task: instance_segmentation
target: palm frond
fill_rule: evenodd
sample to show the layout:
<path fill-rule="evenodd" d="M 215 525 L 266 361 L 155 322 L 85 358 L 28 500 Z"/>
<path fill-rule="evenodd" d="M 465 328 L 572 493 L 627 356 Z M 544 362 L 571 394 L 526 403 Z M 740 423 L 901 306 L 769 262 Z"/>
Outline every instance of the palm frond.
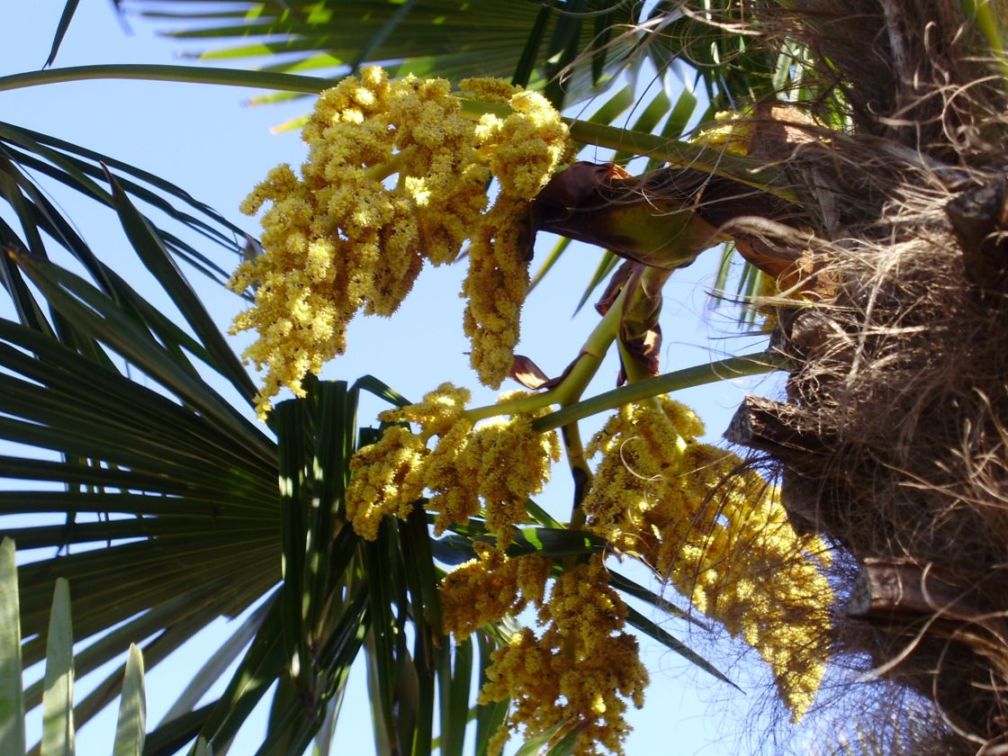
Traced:
<path fill-rule="evenodd" d="M 596 92 L 627 66 L 638 41 L 632 31 L 638 20 L 638 3 L 583 0 L 570 3 L 455 3 L 444 0 L 412 0 L 408 2 L 307 2 L 233 2 L 228 4 L 132 0 L 122 7 L 159 24 L 176 24 L 164 34 L 177 40 L 231 43 L 197 53 L 202 61 L 244 59 L 260 62 L 266 71 L 328 70 L 333 75 L 343 75 L 369 63 L 390 67 L 398 76 L 407 73 L 456 79 L 468 76 L 512 77 L 517 83 L 543 88 L 556 104 L 576 102 Z"/>
<path fill-rule="evenodd" d="M 44 756 L 71 756 L 75 752 L 74 739 L 75 724 L 73 702 L 74 667 L 72 650 L 73 638 L 69 583 L 61 577 L 55 584 L 47 633 L 47 651 L 45 664 L 42 739 L 30 752 Z M 0 544 L 0 611 L 4 620 L 3 631 L 0 635 L 0 667 L 5 673 L 4 686 L 0 691 L 0 741 L 6 753 L 25 753 L 25 732 L 24 709 L 21 687 L 22 670 L 21 637 L 19 619 L 18 570 L 13 539 L 5 536 Z M 136 645 L 130 644 L 124 673 L 114 673 L 123 678 L 123 693 L 113 751 L 118 756 L 139 756 L 143 749 L 146 712 L 142 656 Z"/>
<path fill-rule="evenodd" d="M 64 344 L 100 365 L 109 366 L 109 358 L 92 336 L 84 333 L 72 316 L 53 307 L 29 283 L 25 268 L 14 263 L 15 258 L 40 262 L 75 259 L 100 291 L 123 308 L 133 322 L 144 324 L 177 353 L 188 350 L 198 355 L 210 348 L 227 366 L 228 378 L 243 396 L 255 393 L 250 381 L 218 338 L 201 345 L 140 296 L 98 256 L 70 218 L 65 216 L 49 193 L 55 187 L 72 191 L 119 215 L 128 233 L 142 235 L 149 253 L 144 261 L 162 272 L 182 262 L 222 284 L 245 242 L 244 232 L 180 188 L 152 174 L 102 154 L 10 123 L 0 123 L 0 201 L 10 207 L 16 226 L 0 219 L 0 282 L 6 290 L 18 321 L 42 334 L 53 335 Z M 199 330 L 205 337 L 210 335 L 202 306 L 180 296 L 179 303 L 190 323 L 203 323 Z M 229 261 L 217 254 L 210 256 L 192 238 L 213 244 Z M 136 203 L 142 203 L 148 214 L 163 217 L 160 225 L 140 213 Z M 175 275 L 175 286 L 180 292 L 184 284 Z"/>

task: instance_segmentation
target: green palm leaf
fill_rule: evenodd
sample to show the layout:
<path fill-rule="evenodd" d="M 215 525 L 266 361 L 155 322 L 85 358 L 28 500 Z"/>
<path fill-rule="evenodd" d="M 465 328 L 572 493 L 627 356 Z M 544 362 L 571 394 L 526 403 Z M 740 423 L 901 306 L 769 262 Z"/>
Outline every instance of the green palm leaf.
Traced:
<path fill-rule="evenodd" d="M 138 756 L 142 753 L 146 726 L 146 704 L 144 688 L 144 664 L 142 655 L 136 645 L 130 644 L 124 677 L 116 735 L 113 752 L 115 756 Z"/>
<path fill-rule="evenodd" d="M 44 681 L 45 689 L 43 697 L 43 733 L 41 747 L 41 756 L 71 756 L 74 752 L 73 693 L 73 681 L 74 677 L 69 587 L 66 579 L 58 578 L 55 586 L 47 638 L 46 665 Z"/>
<path fill-rule="evenodd" d="M 73 693 L 74 667 L 71 610 L 69 587 L 65 579 L 59 578 L 55 584 L 48 627 L 44 687 L 42 738 L 30 753 L 45 756 L 73 756 L 75 751 Z M 16 565 L 14 541 L 5 536 L 0 544 L 0 611 L 4 621 L 3 632 L 0 636 L 0 668 L 4 673 L 4 686 L 0 691 L 0 740 L 6 753 L 24 753 L 25 733 L 21 685 L 22 674 L 18 591 L 19 571 Z M 139 756 L 143 749 L 145 730 L 145 699 L 142 655 L 135 645 L 130 644 L 125 673 L 114 673 L 125 682 L 113 753 Z"/>
<path fill-rule="evenodd" d="M 14 541 L 5 536 L 0 544 L 0 750 L 9 753 L 24 753 L 25 748 L 24 715 L 21 680 L 22 661 L 21 650 L 21 633 L 18 619 L 19 591 Z"/>
<path fill-rule="evenodd" d="M 107 169 L 119 173 L 122 191 L 164 213 L 180 226 L 216 243 L 233 254 L 240 253 L 244 234 L 240 229 L 178 187 L 152 174 L 113 158 L 38 132 L 7 123 L 0 123 L 0 163 L 4 167 L 5 198 L 15 209 L 20 205 L 23 239 L 10 233 L 0 238 L 0 244 L 17 249 L 28 248 L 38 254 L 45 252 L 39 238 L 39 231 L 45 231 L 92 272 L 99 275 L 94 254 L 66 220 L 48 201 L 33 175 L 43 175 L 108 207 L 114 207 L 113 194 L 102 187 Z M 219 281 L 226 280 L 231 263 L 222 266 L 167 229 L 157 228 L 156 233 L 173 253 Z"/>
<path fill-rule="evenodd" d="M 603 85 L 625 66 L 637 40 L 633 34 L 617 35 L 613 30 L 626 29 L 637 20 L 635 4 L 580 0 L 565 7 L 523 2 L 482 2 L 462 4 L 440 0 L 413 0 L 409 2 L 347 2 L 338 0 L 282 2 L 180 3 L 134 0 L 122 6 L 161 24 L 170 22 L 178 27 L 164 33 L 176 39 L 227 43 L 199 53 L 201 60 L 254 59 L 270 71 L 301 71 L 325 68 L 338 75 L 372 63 L 390 66 L 398 74 L 412 73 L 456 79 L 466 76 L 514 77 L 519 83 L 541 87 L 552 81 L 548 92 L 555 102 L 577 102 Z"/>

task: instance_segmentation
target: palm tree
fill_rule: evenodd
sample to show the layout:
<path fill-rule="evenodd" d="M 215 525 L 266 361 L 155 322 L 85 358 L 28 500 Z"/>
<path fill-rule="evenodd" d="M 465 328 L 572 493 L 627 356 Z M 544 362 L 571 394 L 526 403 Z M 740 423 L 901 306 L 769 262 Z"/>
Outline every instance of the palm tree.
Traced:
<path fill-rule="evenodd" d="M 933 702 L 966 738 L 996 742 L 1005 653 L 995 616 L 1000 610 L 998 472 L 985 461 L 997 457 L 1003 369 L 966 371 L 966 383 L 915 382 L 908 375 L 941 375 L 941 355 L 905 335 L 925 331 L 972 365 L 1000 365 L 999 357 L 941 323 L 984 320 L 1000 290 L 998 192 L 1003 28 L 990 4 L 865 3 L 672 4 L 601 3 L 513 4 L 236 2 L 222 12 L 160 2 L 148 15 L 199 18 L 199 27 L 178 36 L 256 40 L 206 57 L 273 56 L 261 72 L 191 68 L 58 70 L 0 80 L 0 88 L 72 77 L 123 75 L 240 82 L 295 93 L 316 92 L 324 83 L 287 72 L 331 66 L 340 75 L 374 62 L 426 75 L 492 74 L 539 87 L 559 106 L 606 94 L 595 119 L 570 124 L 576 141 L 614 148 L 617 163 L 640 155 L 652 159 L 643 177 L 594 170 L 559 174 L 536 202 L 535 227 L 598 243 L 612 250 L 590 281 L 598 285 L 623 257 L 632 260 L 634 303 L 626 306 L 619 336 L 632 384 L 613 396 L 570 401 L 540 426 L 575 428 L 577 418 L 682 385 L 695 371 L 642 379 L 658 367 L 643 357 L 661 304 L 652 284 L 702 250 L 692 248 L 673 260 L 641 256 L 640 215 L 598 215 L 607 208 L 645 209 L 644 218 L 700 218 L 766 273 L 799 281 L 810 302 L 832 299 L 834 310 L 777 298 L 792 378 L 793 406 L 749 401 L 731 430 L 736 440 L 771 454 L 784 469 L 785 505 L 797 526 L 826 534 L 845 565 L 859 560 L 869 601 L 852 607 L 860 619 L 837 623 L 837 637 L 880 665 L 905 635 L 920 631 L 912 660 L 884 669 L 889 677 L 930 697 L 932 688 L 956 691 Z M 221 613 L 232 617 L 262 602 L 206 670 L 242 660 L 218 702 L 192 709 L 215 678 L 201 673 L 176 705 L 177 716 L 147 736 L 148 751 L 167 752 L 199 735 L 217 749 L 227 743 L 273 681 L 278 681 L 265 749 L 299 752 L 334 719 L 351 661 L 364 649 L 371 679 L 377 741 L 384 752 L 430 751 L 436 698 L 441 749 L 460 753 L 471 706 L 480 753 L 507 712 L 507 701 L 471 705 L 473 659 L 484 677 L 493 652 L 511 635 L 505 624 L 485 626 L 463 642 L 442 635 L 438 588 L 444 567 L 474 557 L 488 533 L 478 518 L 435 540 L 421 505 L 365 541 L 346 523 L 343 506 L 353 452 L 376 438 L 354 420 L 361 390 L 403 407 L 407 400 L 373 378 L 306 385 L 307 397 L 278 405 L 265 433 L 210 386 L 208 370 L 224 377 L 250 405 L 256 390 L 181 273 L 176 258 L 223 279 L 226 268 L 141 216 L 134 202 L 166 195 L 192 209 L 173 216 L 236 253 L 232 227 L 175 187 L 112 160 L 12 126 L 3 126 L 4 173 L 21 230 L 5 228 L 5 283 L 21 321 L 0 323 L 4 349 L 3 437 L 59 453 L 60 460 L 6 459 L 5 476 L 62 483 L 63 492 L 5 492 L 4 513 L 66 512 L 66 525 L 12 530 L 20 547 L 109 542 L 108 548 L 39 561 L 22 569 L 22 618 L 27 662 L 41 658 L 44 615 L 56 576 L 73 571 L 78 635 L 101 638 L 77 658 L 78 671 L 92 670 L 141 637 L 148 668 Z M 46 173 L 115 208 L 131 246 L 178 306 L 188 330 L 162 316 L 91 252 L 26 177 L 22 165 Z M 608 545 L 583 519 L 565 525 L 529 503 L 528 526 L 515 532 L 508 553 L 549 557 L 561 572 Z M 619 74 L 638 71 L 645 58 L 664 75 L 675 60 L 685 61 L 707 90 L 707 102 L 657 93 L 626 130 L 611 126 L 634 100 Z M 733 109 L 749 112 L 748 157 L 674 141 L 698 118 Z M 628 622 L 720 677 L 711 666 L 637 611 Z M 49 261 L 40 229 L 83 262 L 89 281 Z M 608 579 L 615 590 L 669 611 L 670 604 L 613 570 Z M 892 243 L 918 251 L 912 277 L 890 274 Z M 112 678 L 77 708 L 83 720 L 116 695 Z M 799 119 L 754 105 L 775 92 L 806 114 Z M 898 600 L 879 593 L 878 580 L 895 574 L 914 589 Z M 951 466 L 964 424 L 969 417 L 976 451 Z M 78 524 L 77 512 L 115 512 L 127 518 Z M 148 390 L 117 368 L 122 359 L 160 388 Z M 937 271 L 947 298 L 913 299 L 906 291 L 933 290 Z M 542 738 L 560 750 L 572 744 L 562 727 Z M 766 357 L 728 363 L 760 370 L 775 362 Z M 946 216 L 942 203 L 963 191 Z M 574 202 L 557 215 L 558 196 Z M 993 679 L 985 694 L 973 683 Z"/>

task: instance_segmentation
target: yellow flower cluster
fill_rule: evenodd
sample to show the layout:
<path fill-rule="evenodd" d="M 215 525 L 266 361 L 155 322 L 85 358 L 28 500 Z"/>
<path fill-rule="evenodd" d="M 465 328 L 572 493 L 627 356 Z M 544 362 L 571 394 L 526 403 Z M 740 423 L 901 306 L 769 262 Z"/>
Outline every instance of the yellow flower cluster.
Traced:
<path fill-rule="evenodd" d="M 425 509 L 437 513 L 434 530 L 439 533 L 454 523 L 464 523 L 482 510 L 488 529 L 499 537 L 502 547 L 510 541 L 512 525 L 526 520 L 526 501 L 530 494 L 539 492 L 549 477 L 551 463 L 559 459 L 559 441 L 555 432 L 537 433 L 531 427 L 533 416 L 519 415 L 495 419 L 475 426 L 463 410 L 470 393 L 446 383 L 426 395 L 421 403 L 381 414 L 383 422 L 415 422 L 420 429 L 417 435 L 400 426 L 389 427 L 378 442 L 359 451 L 351 462 L 351 478 L 345 497 L 347 515 L 362 538 L 375 539 L 383 516 L 392 515 L 405 516 L 424 490 L 431 492 Z M 437 436 L 433 449 L 428 448 L 428 442 Z M 515 398 L 515 394 L 502 396 L 503 400 Z"/>
<path fill-rule="evenodd" d="M 732 155 L 744 156 L 748 154 L 754 131 L 751 115 L 734 111 L 721 111 L 715 114 L 715 123 L 701 128 L 692 138 L 690 142 L 721 150 Z"/>
<path fill-rule="evenodd" d="M 367 540 L 376 540 L 382 519 L 386 516 L 394 515 L 404 519 L 408 516 L 415 501 L 421 498 L 423 489 L 420 465 L 427 451 L 423 441 L 404 427 L 394 426 L 386 429 L 378 441 L 359 450 L 351 461 L 351 480 L 346 491 L 345 498 L 347 516 L 357 533 Z"/>
<path fill-rule="evenodd" d="M 511 367 L 510 356 L 518 337 L 518 312 L 527 290 L 527 236 L 514 231 L 516 219 L 565 158 L 568 132 L 559 115 L 542 96 L 485 79 L 463 82 L 461 94 L 508 104 L 513 112 L 502 119 L 490 114 L 476 120 L 463 114 L 462 101 L 444 80 L 409 77 L 391 82 L 382 68 L 370 67 L 322 94 L 302 134 L 310 149 L 299 178 L 287 164 L 277 167 L 245 199 L 241 210 L 252 215 L 269 203 L 261 221 L 263 254 L 240 265 L 230 283 L 235 290 L 255 289 L 255 304 L 236 318 L 231 331 L 256 330 L 259 338 L 245 351 L 245 357 L 267 373 L 256 405 L 261 417 L 269 411 L 271 399 L 284 385 L 301 397 L 301 381 L 308 372 L 318 373 L 326 361 L 346 349 L 346 326 L 357 312 L 390 316 L 409 292 L 426 260 L 436 265 L 455 261 L 465 240 L 471 237 L 470 278 L 466 283 L 466 331 L 473 340 L 472 364 L 485 384 L 497 386 Z M 485 215 L 490 175 L 498 176 L 500 188 L 496 206 Z"/>
<path fill-rule="evenodd" d="M 789 523 L 777 491 L 741 463 L 739 457 L 693 439 L 704 431 L 700 422 L 688 408 L 663 396 L 656 400 L 624 406 L 593 439 L 587 452 L 603 454 L 591 489 L 583 502 L 589 527 L 623 550 L 637 555 L 687 595 L 698 610 L 719 621 L 735 636 L 740 635 L 771 665 L 779 691 L 797 721 L 812 705 L 825 671 L 824 645 L 830 625 L 828 610 L 833 594 L 822 569 L 828 564 L 828 550 L 819 538 L 799 536 Z"/>
<path fill-rule="evenodd" d="M 532 200 L 545 185 L 559 164 L 568 159 L 568 130 L 550 103 L 540 94 L 505 85 L 496 80 L 474 79 L 461 82 L 466 94 L 485 101 L 506 103 L 512 112 L 504 118 L 491 114 L 481 116 L 476 132 L 477 149 L 486 159 L 494 176 L 499 180 L 501 193 L 508 197 L 525 200 Z"/>
<path fill-rule="evenodd" d="M 541 607 L 551 567 L 550 561 L 534 555 L 527 555 L 511 559 L 501 550 L 477 544 L 478 558 L 461 565 L 446 576 L 442 582 L 440 594 L 444 632 L 453 634 L 461 640 L 483 625 L 500 621 L 504 616 L 515 616 L 531 602 Z"/>
<path fill-rule="evenodd" d="M 503 194 L 487 214 L 483 223 L 473 237 L 469 248 L 470 258 L 469 272 L 463 284 L 463 296 L 468 300 L 463 315 L 463 327 L 472 344 L 470 360 L 482 383 L 496 387 L 510 371 L 513 361 L 513 350 L 519 336 L 521 306 L 527 294 L 530 279 L 526 254 L 514 254 L 528 243 L 527 205 L 524 201 L 506 198 Z"/>
<path fill-rule="evenodd" d="M 539 607 L 538 618 L 544 629 L 539 637 L 528 627 L 513 637 L 509 644 L 495 651 L 480 698 L 481 703 L 510 699 L 515 701 L 509 719 L 494 745 L 500 749 L 511 731 L 523 728 L 527 736 L 540 735 L 558 727 L 575 732 L 574 753 L 591 755 L 602 749 L 619 754 L 629 729 L 624 717 L 628 700 L 640 709 L 649 677 L 639 658 L 637 639 L 623 631 L 627 607 L 608 584 L 602 556 L 597 554 L 591 561 L 568 570 L 554 582 L 548 599 Z"/>

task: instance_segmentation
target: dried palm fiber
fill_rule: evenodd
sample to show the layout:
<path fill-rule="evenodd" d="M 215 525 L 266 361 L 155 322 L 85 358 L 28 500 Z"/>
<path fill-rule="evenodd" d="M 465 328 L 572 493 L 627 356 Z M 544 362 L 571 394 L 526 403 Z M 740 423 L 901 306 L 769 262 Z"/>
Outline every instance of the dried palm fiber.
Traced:
<path fill-rule="evenodd" d="M 786 45 L 797 43 L 808 47 L 808 55 L 795 62 L 804 68 L 805 86 L 810 89 L 809 74 L 817 75 L 819 93 L 837 90 L 848 107 L 856 133 L 883 137 L 911 147 L 952 157 L 983 134 L 985 120 L 1003 111 L 1006 100 L 1002 69 L 991 60 L 990 41 L 974 18 L 973 6 L 983 6 L 998 20 L 1008 18 L 1008 4 L 1003 0 L 973 3 L 956 0 L 738 0 L 720 3 L 720 10 L 683 3 L 679 9 L 692 18 L 745 36 L 750 44 L 786 54 Z M 812 113 L 829 105 L 823 95 L 819 101 L 803 103 Z M 696 46 L 709 45 L 710 39 L 698 34 Z M 702 59 L 686 48 L 685 59 Z"/>
<path fill-rule="evenodd" d="M 857 751 L 912 742 L 912 752 L 972 752 L 1008 744 L 1008 285 L 1005 137 L 1008 133 L 1003 64 L 962 3 L 865 0 L 842 3 L 816 0 L 790 3 L 738 3 L 714 23 L 740 24 L 756 43 L 773 49 L 787 39 L 805 43 L 821 85 L 836 87 L 849 107 L 850 130 L 842 135 L 808 127 L 804 137 L 786 139 L 764 155 L 785 165 L 807 212 L 807 227 L 740 220 L 734 225 L 791 254 L 802 251 L 813 260 L 810 301 L 782 312 L 778 346 L 791 359 L 786 401 L 746 400 L 728 432 L 729 438 L 770 456 L 781 469 L 785 503 L 796 522 L 831 539 L 843 555 L 836 579 L 851 597 L 846 611 L 840 607 L 834 645 L 841 664 L 873 673 L 874 681 L 844 695 L 864 701 L 891 699 L 892 685 L 908 690 L 906 710 L 871 705 L 849 728 L 863 737 L 846 740 L 845 750 Z M 987 8 L 1006 20 L 1003 2 Z M 815 116 L 817 102 L 799 104 Z"/>
<path fill-rule="evenodd" d="M 1005 5 L 855 0 L 851 2 L 724 2 L 672 7 L 668 32 L 685 43 L 683 56 L 700 66 L 723 30 L 747 36 L 738 61 L 715 56 L 716 80 L 750 76 L 756 51 L 763 49 L 773 71 L 780 56 L 803 47 L 801 118 L 766 104 L 756 107 L 751 153 L 791 178 L 786 205 L 694 166 L 664 168 L 640 178 L 617 175 L 607 166 L 580 165 L 556 196 L 537 198 L 537 224 L 607 246 L 639 264 L 664 266 L 665 258 L 639 255 L 665 249 L 662 233 L 682 243 L 686 231 L 703 237 L 686 257 L 671 259 L 671 267 L 688 263 L 706 240 L 731 237 L 745 257 L 776 276 L 782 259 L 794 263 L 779 281 L 803 294 L 802 305 L 780 303 L 778 346 L 792 360 L 787 402 L 748 399 L 728 432 L 731 439 L 768 454 L 784 473 L 785 501 L 798 525 L 823 534 L 838 547 L 835 587 L 850 597 L 849 613 L 839 606 L 833 642 L 835 666 L 873 675 L 870 685 L 820 694 L 825 707 L 848 715 L 841 750 L 946 753 L 997 745 L 1007 728 L 1002 709 L 1006 646 L 1001 624 L 1005 601 L 1005 414 L 1005 258 L 1006 193 L 1004 61 L 997 58 L 1003 34 L 989 22 Z M 641 207 L 666 219 L 645 230 L 643 246 L 611 233 L 604 220 Z M 697 22 L 686 36 L 675 14 Z"/>

